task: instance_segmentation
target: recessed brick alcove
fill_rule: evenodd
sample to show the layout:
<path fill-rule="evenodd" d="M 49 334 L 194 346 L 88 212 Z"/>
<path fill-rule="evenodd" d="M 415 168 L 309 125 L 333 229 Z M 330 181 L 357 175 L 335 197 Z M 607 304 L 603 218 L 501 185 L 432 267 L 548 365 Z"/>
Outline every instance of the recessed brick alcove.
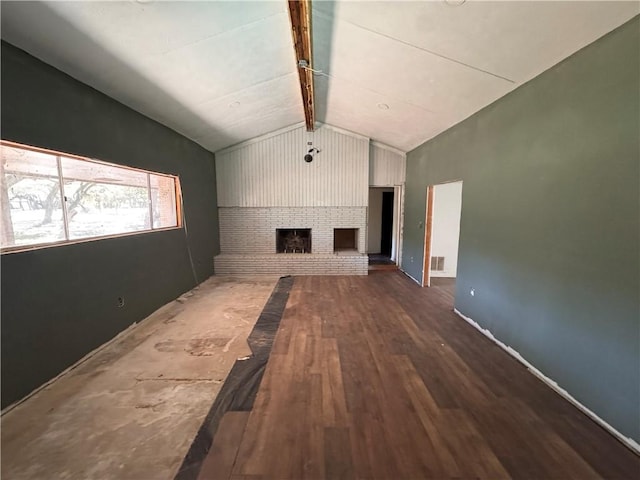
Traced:
<path fill-rule="evenodd" d="M 334 252 L 343 252 L 358 251 L 358 235 L 359 229 L 355 228 L 334 228 Z"/>

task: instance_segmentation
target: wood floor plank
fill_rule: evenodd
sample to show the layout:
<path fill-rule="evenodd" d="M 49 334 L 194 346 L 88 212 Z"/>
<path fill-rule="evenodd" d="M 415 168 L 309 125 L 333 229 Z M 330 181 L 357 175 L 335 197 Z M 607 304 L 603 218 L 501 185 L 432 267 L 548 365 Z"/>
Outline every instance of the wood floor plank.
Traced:
<path fill-rule="evenodd" d="M 323 338 L 321 342 L 322 359 L 323 363 L 322 372 L 323 390 L 323 400 L 322 409 L 324 421 L 324 425 L 328 427 L 336 426 L 340 426 L 344 427 L 348 422 L 348 416 L 346 403 L 337 341 L 333 338 Z"/>
<path fill-rule="evenodd" d="M 226 480 L 230 477 L 236 458 L 239 447 L 250 412 L 226 412 L 221 420 L 217 432 L 208 454 L 203 463 L 200 472 L 198 476 L 198 480 Z"/>
<path fill-rule="evenodd" d="M 293 325 L 290 323 L 285 323 L 281 322 L 275 337 L 271 352 L 273 354 L 288 354 L 291 337 L 293 332 Z M 298 316 L 298 306 L 302 292 L 298 288 L 290 292 L 283 316 Z"/>
<path fill-rule="evenodd" d="M 245 434 L 241 443 L 233 473 L 237 475 L 260 475 L 265 471 L 271 458 L 270 449 L 273 442 L 287 441 L 288 431 L 280 428 L 280 417 L 289 410 L 289 397 L 287 393 L 293 390 L 290 386 L 293 378 L 280 378 L 279 372 L 292 370 L 294 355 L 275 355 L 271 354 L 265 373 L 245 430 Z"/>
<path fill-rule="evenodd" d="M 640 466 L 636 455 L 630 449 L 621 449 L 619 444 L 611 441 L 611 435 L 602 428 L 594 428 L 593 421 L 580 412 L 576 411 L 571 414 L 559 415 L 554 415 L 546 419 L 553 427 L 555 432 L 560 436 L 603 478 L 615 478 L 619 479 L 630 478 L 640 478 Z"/>
<path fill-rule="evenodd" d="M 365 330 L 365 338 L 369 339 L 373 361 L 378 373 L 375 386 L 381 413 L 387 435 L 393 451 L 398 460 L 401 475 L 405 478 L 435 478 L 447 476 L 447 472 L 441 463 L 434 446 L 421 423 L 415 421 L 416 411 L 407 392 L 407 388 L 398 373 L 389 355 L 381 355 L 381 343 L 375 343 L 374 336 L 370 330 Z"/>
<path fill-rule="evenodd" d="M 324 432 L 325 473 L 327 479 L 336 480 L 349 480 L 354 477 L 353 464 L 349 433 L 349 429 L 344 427 L 325 427 Z"/>
<path fill-rule="evenodd" d="M 436 425 L 440 415 L 440 410 L 439 408 L 414 368 L 408 357 L 399 355 L 391 357 L 391 361 L 394 365 L 400 377 L 405 385 L 406 390 L 415 411 L 415 418 L 411 420 L 419 420 L 429 440 L 440 463 L 444 467 L 446 474 L 456 477 L 460 477 L 464 473 L 444 440 L 442 433 L 438 431 Z"/>
<path fill-rule="evenodd" d="M 301 456 L 302 475 L 298 478 L 325 478 L 324 425 L 322 411 L 322 378 L 321 374 L 311 374 L 307 383 L 308 395 L 307 411 L 304 417 L 304 421 L 299 423 L 298 436 L 298 441 L 300 446 Z"/>
<path fill-rule="evenodd" d="M 247 420 L 230 479 L 259 479 L 467 479 L 532 478 L 539 479 L 640 478 L 640 458 L 529 373 L 524 367 L 452 312 L 454 281 L 434 281 L 434 288 L 421 289 L 399 272 L 377 272 L 365 277 L 296 277 L 253 410 Z"/>
<path fill-rule="evenodd" d="M 444 443 L 449 445 L 451 451 L 457 453 L 456 459 L 466 475 L 471 475 L 479 478 L 500 479 L 512 478 L 505 467 L 485 439 L 477 430 L 473 422 L 463 410 L 443 410 L 437 421 L 437 428 L 444 439 Z M 532 478 L 549 478 L 544 476 Z"/>

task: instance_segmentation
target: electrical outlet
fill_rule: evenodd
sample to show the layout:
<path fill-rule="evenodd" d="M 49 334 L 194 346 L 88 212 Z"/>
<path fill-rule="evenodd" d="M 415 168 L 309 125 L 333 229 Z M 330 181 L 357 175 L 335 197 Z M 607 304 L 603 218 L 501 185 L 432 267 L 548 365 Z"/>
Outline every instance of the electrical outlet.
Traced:
<path fill-rule="evenodd" d="M 410 257 L 410 262 L 413 263 L 414 261 L 414 257 L 412 257 L 414 256 Z"/>

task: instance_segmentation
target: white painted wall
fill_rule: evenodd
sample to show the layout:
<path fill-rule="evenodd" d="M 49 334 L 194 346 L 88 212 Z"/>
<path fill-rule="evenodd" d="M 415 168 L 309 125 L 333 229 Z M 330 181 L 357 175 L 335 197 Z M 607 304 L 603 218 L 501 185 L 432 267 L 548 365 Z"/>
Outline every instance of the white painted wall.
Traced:
<path fill-rule="evenodd" d="M 312 132 L 306 132 L 305 127 L 298 127 L 250 141 L 216 153 L 217 194 L 219 207 L 366 207 L 368 200 L 369 153 L 369 139 L 324 125 Z M 310 147 L 309 142 L 321 151 L 310 164 L 302 159 Z"/>
<path fill-rule="evenodd" d="M 369 181 L 369 186 L 391 186 L 400 185 L 405 183 L 406 169 L 406 154 L 400 151 L 376 142 L 371 142 L 370 146 Z"/>
<path fill-rule="evenodd" d="M 460 221 L 462 198 L 462 181 L 438 185 L 435 185 L 431 252 L 432 257 L 445 256 L 444 271 L 431 271 L 431 277 L 456 277 L 460 226 Z"/>
<path fill-rule="evenodd" d="M 391 259 L 397 262 L 401 249 L 404 187 L 406 174 L 406 154 L 392 147 L 376 142 L 371 142 L 369 150 L 369 187 L 392 187 L 385 191 L 394 191 L 394 217 Z M 379 253 L 381 248 L 381 222 L 382 190 L 369 190 L 368 242 L 367 253 Z"/>
<path fill-rule="evenodd" d="M 295 274 L 367 274 L 367 260 L 365 248 L 369 173 L 369 139 L 324 125 L 309 133 L 303 126 L 296 126 L 254 139 L 216 153 L 216 164 L 218 207 L 220 226 L 220 253 L 214 260 L 216 273 Z M 312 252 L 308 254 L 276 254 L 276 228 L 311 228 Z M 335 254 L 333 250 L 334 228 L 357 228 L 359 252 Z M 311 163 L 304 162 L 304 156 L 312 147 L 319 149 Z"/>
<path fill-rule="evenodd" d="M 368 234 L 367 253 L 380 253 L 381 247 L 381 219 L 382 199 L 382 195 L 379 189 L 370 188 L 369 191 L 368 225 Z"/>
<path fill-rule="evenodd" d="M 215 261 L 216 271 L 231 273 L 253 268 L 257 273 L 282 272 L 285 267 L 297 273 L 324 273 L 366 274 L 366 252 L 380 253 L 382 191 L 396 191 L 393 232 L 392 257 L 398 255 L 401 226 L 401 199 L 406 173 L 406 153 L 361 136 L 323 124 L 313 132 L 306 132 L 304 126 L 296 125 L 216 152 L 216 170 L 221 252 Z M 312 228 L 312 253 L 292 260 L 275 253 L 275 228 L 294 228 Z M 359 228 L 359 251 L 349 259 L 344 255 L 329 269 L 325 256 L 333 254 L 333 228 Z M 303 161 L 304 156 L 311 147 L 321 150 L 310 164 Z M 380 187 L 370 199 L 369 184 Z M 367 211 L 371 222 L 367 229 Z"/>

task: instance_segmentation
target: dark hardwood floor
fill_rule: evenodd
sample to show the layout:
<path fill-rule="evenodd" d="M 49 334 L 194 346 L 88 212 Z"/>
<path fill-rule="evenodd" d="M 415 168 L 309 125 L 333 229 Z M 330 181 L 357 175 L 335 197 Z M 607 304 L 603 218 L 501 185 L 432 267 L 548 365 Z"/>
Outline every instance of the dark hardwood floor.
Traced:
<path fill-rule="evenodd" d="M 524 367 L 452 312 L 454 282 L 436 279 L 432 288 L 422 289 L 399 272 L 377 272 L 365 277 L 300 277 L 296 278 L 252 412 L 228 412 L 223 419 L 199 478 L 252 479 L 481 479 L 541 479 L 640 478 L 640 458 L 531 374 Z"/>

